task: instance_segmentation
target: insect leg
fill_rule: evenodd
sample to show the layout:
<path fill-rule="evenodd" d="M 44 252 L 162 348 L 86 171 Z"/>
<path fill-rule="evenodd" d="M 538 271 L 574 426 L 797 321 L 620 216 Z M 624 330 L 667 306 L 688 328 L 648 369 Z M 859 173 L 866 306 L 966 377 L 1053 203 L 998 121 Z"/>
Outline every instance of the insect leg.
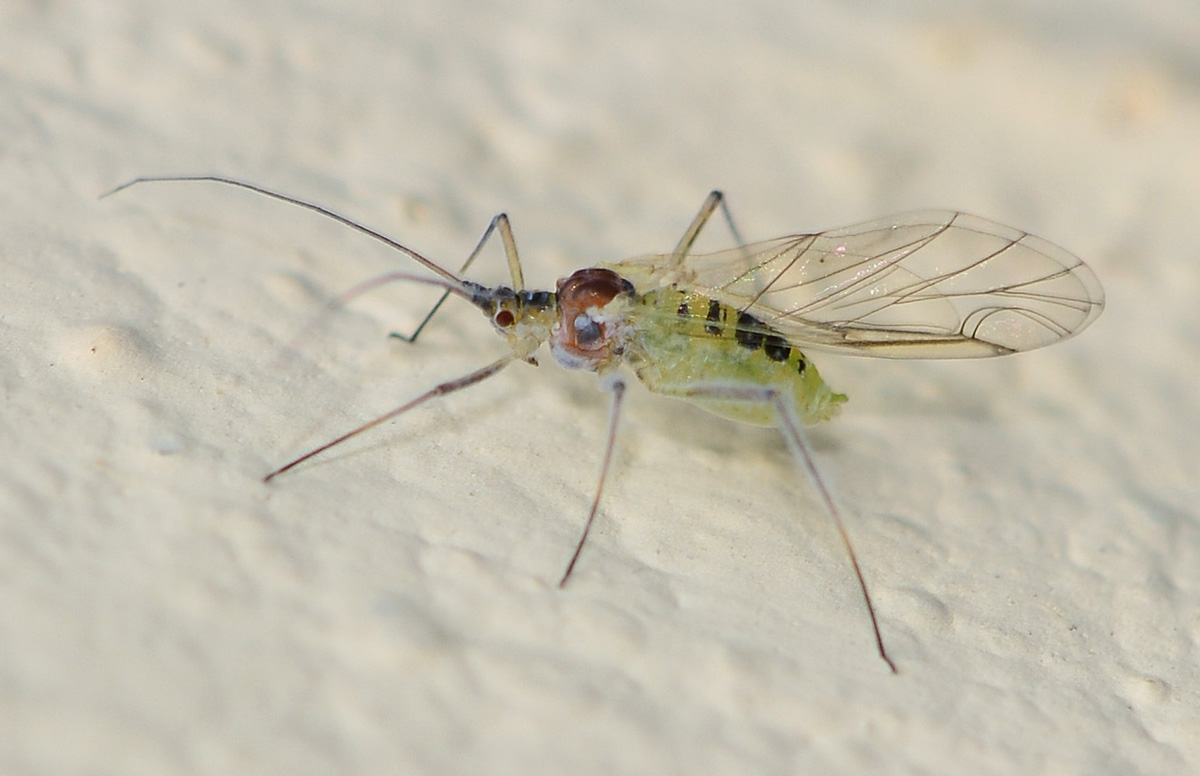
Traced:
<path fill-rule="evenodd" d="M 817 467 L 813 453 L 794 409 L 780 392 L 773 391 L 771 398 L 779 419 L 779 427 L 784 436 L 789 448 L 820 495 L 828 513 L 832 518 L 846 549 L 863 597 L 871 623 L 879 655 L 895 675 L 899 671 L 885 649 L 873 603 L 857 558 L 840 513 Z"/>
<path fill-rule="evenodd" d="M 717 399 L 725 401 L 742 401 L 772 404 L 777 416 L 778 427 L 797 462 L 819 495 L 841 538 L 847 552 L 867 609 L 879 654 L 894 674 L 898 673 L 897 667 L 886 651 L 871 597 L 850 539 L 839 510 L 818 469 L 813 451 L 803 432 L 801 423 L 792 403 L 775 388 L 725 385 L 688 386 L 668 394 L 695 399 Z"/>
<path fill-rule="evenodd" d="M 613 394 L 608 437 L 596 491 L 587 520 L 574 552 L 558 585 L 561 589 L 571 574 L 590 531 L 595 518 L 604 488 L 612 457 L 626 385 L 619 377 L 612 382 L 611 387 Z"/>
<path fill-rule="evenodd" d="M 678 267 L 690 253 L 692 246 L 716 209 L 720 207 L 736 245 L 744 247 L 745 243 L 736 225 L 722 192 L 714 189 L 706 198 L 700 209 L 672 252 L 671 257 L 671 267 Z"/>
<path fill-rule="evenodd" d="M 296 349 L 309 333 L 319 328 L 332 314 L 345 306 L 354 299 L 381 286 L 397 280 L 414 280 L 404 273 L 389 272 L 369 279 L 354 286 L 328 302 L 318 316 L 306 326 L 289 345 L 289 349 Z M 460 278 L 480 254 L 484 245 L 498 229 L 504 245 L 514 283 L 514 290 L 522 288 L 523 284 L 519 259 L 509 220 L 506 214 L 500 213 L 493 218 L 457 274 Z M 410 335 L 392 331 L 389 336 L 412 344 L 451 294 L 455 292 L 448 286 Z"/>
<path fill-rule="evenodd" d="M 515 354 L 511 354 L 466 375 L 440 384 L 402 405 L 355 428 L 322 445 L 315 448 L 266 475 L 262 480 L 266 482 L 319 454 L 386 421 L 394 418 L 420 405 L 432 398 L 443 396 L 476 384 L 496 374 L 516 358 Z"/>
<path fill-rule="evenodd" d="M 475 260 L 493 233 L 499 231 L 509 267 L 513 290 L 519 291 L 524 288 L 523 275 L 515 241 L 508 216 L 503 212 L 494 217 L 473 250 L 457 273 L 461 277 Z M 413 344 L 419 335 L 451 293 L 447 290 L 438 300 L 409 336 L 393 331 L 390 336 Z M 353 294 L 359 286 L 346 293 Z"/>

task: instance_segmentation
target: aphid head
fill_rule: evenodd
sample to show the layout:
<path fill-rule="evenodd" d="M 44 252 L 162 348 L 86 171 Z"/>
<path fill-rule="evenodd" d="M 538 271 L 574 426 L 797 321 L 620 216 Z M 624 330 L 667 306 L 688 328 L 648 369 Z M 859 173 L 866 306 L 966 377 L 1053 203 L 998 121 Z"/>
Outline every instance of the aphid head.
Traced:
<path fill-rule="evenodd" d="M 505 286 L 487 287 L 467 281 L 463 281 L 470 300 L 489 320 L 498 333 L 506 339 L 519 357 L 526 358 L 549 338 L 551 328 L 555 319 L 555 295 L 546 291 L 516 291 Z"/>
<path fill-rule="evenodd" d="M 516 291 L 504 286 L 490 288 L 466 282 L 470 300 L 481 310 L 500 334 L 510 334 L 522 324 L 544 316 L 548 311 L 552 312 L 554 305 L 554 295 L 545 291 Z"/>
<path fill-rule="evenodd" d="M 624 322 L 624 309 L 622 305 L 611 306 L 615 299 L 630 299 L 634 293 L 633 285 L 613 271 L 601 268 L 588 268 L 577 271 L 559 282 L 557 288 L 558 320 L 551 344 L 556 359 L 566 367 L 599 371 L 624 351 L 624 338 L 621 326 Z"/>
<path fill-rule="evenodd" d="M 496 329 L 503 334 L 509 334 L 522 318 L 522 312 L 518 297 L 515 291 L 506 287 L 498 287 L 488 290 L 486 296 L 481 298 L 479 305 Z"/>

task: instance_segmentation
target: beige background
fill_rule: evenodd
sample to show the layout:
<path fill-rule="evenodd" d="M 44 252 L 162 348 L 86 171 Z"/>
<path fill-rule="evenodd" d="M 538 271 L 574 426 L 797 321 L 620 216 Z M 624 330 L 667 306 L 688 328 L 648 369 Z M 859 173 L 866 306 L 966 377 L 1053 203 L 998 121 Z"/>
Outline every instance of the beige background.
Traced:
<path fill-rule="evenodd" d="M 1200 11 L 1194 2 L 991 5 L 927 1 L 915 9 L 829 2 L 567 4 L 558 2 L 78 2 L 9 0 L 0 9 L 0 438 L 0 769 L 4 774 L 461 773 L 1189 773 L 1200 769 L 1200 539 L 1196 379 L 1200 348 Z M 163 184 L 97 202 L 99 193 L 139 173 L 224 172 L 336 207 L 454 266 L 499 209 L 511 213 L 531 283 L 545 288 L 573 267 L 671 247 L 709 189 L 723 187 L 748 239 L 818 229 L 917 207 L 952 206 L 1029 229 L 1086 257 L 1104 282 L 1110 307 L 1084 336 L 1042 352 L 988 362 L 941 364 L 819 359 L 831 383 L 852 395 L 843 417 L 813 433 L 821 461 L 842 500 L 900 677 L 880 663 L 842 549 L 776 436 L 634 391 L 605 509 L 568 590 L 555 590 L 594 488 L 608 411 L 591 375 L 517 366 L 492 382 L 426 408 L 266 487 L 260 476 L 313 444 L 504 352 L 485 321 L 463 304 L 449 306 L 417 348 L 384 337 L 418 320 L 430 290 L 397 289 L 362 300 L 288 354 L 286 346 L 329 297 L 404 258 L 308 213 L 219 186 Z M 491 251 L 476 277 L 503 278 L 501 252 Z"/>

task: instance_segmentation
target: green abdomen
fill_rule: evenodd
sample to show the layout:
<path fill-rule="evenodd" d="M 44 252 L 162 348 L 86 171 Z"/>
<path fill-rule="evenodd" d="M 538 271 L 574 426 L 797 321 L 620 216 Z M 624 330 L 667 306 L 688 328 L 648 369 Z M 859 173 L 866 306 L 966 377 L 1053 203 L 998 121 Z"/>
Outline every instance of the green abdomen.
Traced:
<path fill-rule="evenodd" d="M 757 425 L 775 425 L 775 410 L 767 404 L 681 396 L 688 388 L 696 386 L 771 386 L 794 399 L 795 407 L 804 423 L 811 424 L 830 418 L 846 400 L 845 395 L 832 392 L 800 350 L 767 325 L 748 314 L 706 298 L 685 294 L 672 288 L 646 293 L 632 315 L 635 334 L 626 358 L 644 384 L 654 392 L 686 398 L 714 414 Z"/>

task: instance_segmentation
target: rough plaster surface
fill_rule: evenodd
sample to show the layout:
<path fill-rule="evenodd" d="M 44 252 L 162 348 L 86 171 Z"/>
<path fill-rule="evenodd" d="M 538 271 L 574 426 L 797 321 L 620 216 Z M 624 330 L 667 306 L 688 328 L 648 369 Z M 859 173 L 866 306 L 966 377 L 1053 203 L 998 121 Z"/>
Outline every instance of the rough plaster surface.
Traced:
<path fill-rule="evenodd" d="M 0 579 L 0 771 L 6 774 L 457 773 L 1193 773 L 1200 770 L 1200 527 L 1197 467 L 1200 262 L 1200 11 L 1194 2 L 968 5 L 933 0 L 908 9 L 830 2 L 576 4 L 417 2 L 8 2 L 0 6 Z M 511 213 L 531 284 L 546 287 L 575 266 L 671 247 L 710 187 L 724 188 L 748 238 L 828 227 L 914 207 L 952 206 L 1027 228 L 1086 257 L 1104 282 L 1110 306 L 1093 328 L 1070 343 L 1008 360 L 947 364 L 820 360 L 828 379 L 852 397 L 842 417 L 813 433 L 822 465 L 841 498 L 900 676 L 880 663 L 842 550 L 776 436 L 634 391 L 605 508 L 570 586 L 554 588 L 588 507 L 603 442 L 607 402 L 589 375 L 519 365 L 487 384 L 430 406 L 268 486 L 261 475 L 300 451 L 504 351 L 475 311 L 451 305 L 414 348 L 384 336 L 418 320 L 429 289 L 396 289 L 361 300 L 289 351 L 287 345 L 331 296 L 405 259 L 311 214 L 216 185 L 161 185 L 97 201 L 98 194 L 135 174 L 222 171 L 336 207 L 454 266 L 499 209 Z M 479 278 L 503 277 L 499 250 L 480 260 Z"/>

